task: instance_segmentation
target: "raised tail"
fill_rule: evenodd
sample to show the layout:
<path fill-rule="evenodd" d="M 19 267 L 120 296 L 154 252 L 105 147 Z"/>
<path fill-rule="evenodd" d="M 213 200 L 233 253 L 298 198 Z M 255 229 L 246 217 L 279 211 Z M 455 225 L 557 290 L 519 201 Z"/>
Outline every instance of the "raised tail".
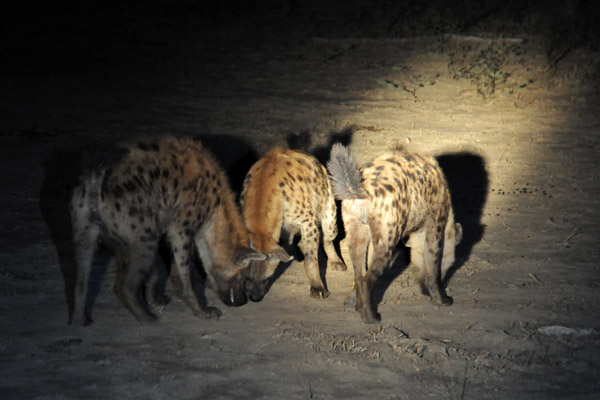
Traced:
<path fill-rule="evenodd" d="M 355 159 L 350 153 L 348 149 L 340 143 L 336 143 L 332 147 L 327 167 L 329 171 L 333 194 L 336 198 L 341 200 L 354 199 L 363 199 L 369 197 L 361 182 L 361 174 Z"/>

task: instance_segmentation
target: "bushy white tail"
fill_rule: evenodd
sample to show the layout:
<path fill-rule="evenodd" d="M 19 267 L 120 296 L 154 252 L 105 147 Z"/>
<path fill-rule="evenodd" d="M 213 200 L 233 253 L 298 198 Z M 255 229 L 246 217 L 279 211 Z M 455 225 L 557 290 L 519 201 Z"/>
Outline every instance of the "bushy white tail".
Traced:
<path fill-rule="evenodd" d="M 335 197 L 340 200 L 355 199 L 362 199 L 367 197 L 368 195 L 363 186 L 361 180 L 361 174 L 355 159 L 350 153 L 348 149 L 340 143 L 336 143 L 332 147 L 330 155 L 330 159 L 326 165 L 329 171 L 332 188 Z"/>

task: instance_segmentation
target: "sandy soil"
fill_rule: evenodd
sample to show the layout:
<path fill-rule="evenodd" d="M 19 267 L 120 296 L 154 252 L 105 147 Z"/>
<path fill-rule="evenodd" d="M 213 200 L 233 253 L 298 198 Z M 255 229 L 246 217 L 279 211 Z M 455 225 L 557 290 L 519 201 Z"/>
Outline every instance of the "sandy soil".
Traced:
<path fill-rule="evenodd" d="M 470 398 L 595 399 L 600 395 L 600 276 L 598 272 L 600 233 L 598 157 L 600 54 L 584 46 L 551 47 L 543 35 L 491 23 L 454 34 L 413 30 L 411 35 L 396 34 L 399 24 L 377 25 L 377 14 L 340 12 L 335 19 L 313 18 L 313 10 L 274 1 L 270 13 L 246 9 L 255 19 L 229 17 L 226 25 L 185 12 L 155 12 L 138 18 L 134 12 L 89 19 L 64 12 L 55 13 L 56 28 L 37 13 L 25 24 L 4 26 L 6 59 L 0 80 L 0 221 L 0 392 L 5 399 L 215 398 L 358 399 Z M 301 263 L 284 266 L 263 302 L 228 309 L 207 289 L 205 298 L 224 312 L 220 320 L 198 320 L 176 296 L 171 280 L 165 283 L 173 302 L 161 310 L 159 323 L 140 326 L 111 292 L 116 270 L 104 252 L 97 259 L 92 302 L 93 325 L 83 328 L 68 326 L 68 301 L 73 275 L 64 249 L 69 236 L 65 202 L 76 175 L 75 154 L 79 145 L 138 136 L 167 134 L 203 138 L 229 171 L 236 191 L 250 164 L 271 147 L 305 131 L 311 135 L 311 150 L 324 160 L 333 140 L 347 141 L 361 164 L 384 150 L 402 147 L 437 155 L 450 183 L 457 220 L 463 224 L 465 239 L 458 248 L 458 266 L 447 284 L 455 305 L 441 309 L 419 294 L 402 257 L 379 283 L 376 296 L 383 323 L 370 326 L 343 303 L 352 286 L 352 272 L 323 271 L 331 296 L 325 300 L 312 300 Z M 498 75 L 490 81 L 482 67 Z"/>

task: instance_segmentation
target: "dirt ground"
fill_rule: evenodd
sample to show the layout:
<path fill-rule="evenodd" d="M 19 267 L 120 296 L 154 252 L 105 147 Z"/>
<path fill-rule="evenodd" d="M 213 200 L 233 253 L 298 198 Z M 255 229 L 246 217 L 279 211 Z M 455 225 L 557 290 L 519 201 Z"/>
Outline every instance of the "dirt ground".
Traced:
<path fill-rule="evenodd" d="M 109 7 L 91 2 L 58 10 L 47 4 L 11 17 L 4 13 L 0 97 L 0 394 L 5 399 L 418 399 L 600 399 L 600 222 L 599 205 L 600 55 L 590 28 L 597 19 L 584 1 L 565 2 L 558 10 L 547 10 L 535 1 L 513 2 L 509 11 L 497 8 L 498 1 L 478 2 L 477 12 L 464 1 L 454 13 L 433 0 L 428 8 L 409 7 L 403 3 L 348 1 L 345 8 L 293 1 L 237 2 L 232 0 L 201 6 L 189 1 L 126 8 L 118 2 Z M 166 291 L 173 299 L 153 325 L 139 325 L 111 291 L 116 271 L 106 252 L 97 257 L 91 299 L 94 324 L 83 328 L 67 325 L 73 272 L 64 248 L 70 234 L 65 202 L 77 175 L 76 154 L 81 145 L 149 135 L 189 136 L 205 141 L 228 171 L 236 191 L 251 163 L 271 147 L 292 142 L 301 132 L 311 136 L 310 150 L 324 161 L 333 142 L 344 141 L 362 164 L 382 151 L 402 147 L 436 155 L 449 180 L 457 220 L 463 224 L 464 239 L 457 249 L 458 261 L 447 286 L 455 304 L 440 308 L 418 293 L 403 256 L 379 282 L 375 295 L 382 324 L 367 326 L 353 309 L 343 307 L 353 281 L 352 271 L 323 271 L 331 296 L 323 301 L 311 298 L 302 263 L 280 266 L 278 276 L 263 301 L 229 309 L 207 288 L 206 301 L 224 311 L 220 320 L 198 320 L 175 294 L 173 283 L 166 278 Z"/>

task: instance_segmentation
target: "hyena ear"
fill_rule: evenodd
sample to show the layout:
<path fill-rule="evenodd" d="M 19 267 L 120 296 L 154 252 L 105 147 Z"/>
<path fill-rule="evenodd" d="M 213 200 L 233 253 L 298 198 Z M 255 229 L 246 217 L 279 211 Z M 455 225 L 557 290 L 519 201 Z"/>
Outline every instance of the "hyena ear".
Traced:
<path fill-rule="evenodd" d="M 243 247 L 238 250 L 234 258 L 234 262 L 241 265 L 245 266 L 249 265 L 251 261 L 261 261 L 266 259 L 267 255 L 246 247 Z"/>
<path fill-rule="evenodd" d="M 281 262 L 288 262 L 294 259 L 294 257 L 288 254 L 282 247 L 278 246 L 276 246 L 274 250 L 270 253 L 270 256 L 275 258 L 279 260 Z"/>
<path fill-rule="evenodd" d="M 455 242 L 456 244 L 460 243 L 462 239 L 463 233 L 462 225 L 459 223 L 455 223 Z"/>

